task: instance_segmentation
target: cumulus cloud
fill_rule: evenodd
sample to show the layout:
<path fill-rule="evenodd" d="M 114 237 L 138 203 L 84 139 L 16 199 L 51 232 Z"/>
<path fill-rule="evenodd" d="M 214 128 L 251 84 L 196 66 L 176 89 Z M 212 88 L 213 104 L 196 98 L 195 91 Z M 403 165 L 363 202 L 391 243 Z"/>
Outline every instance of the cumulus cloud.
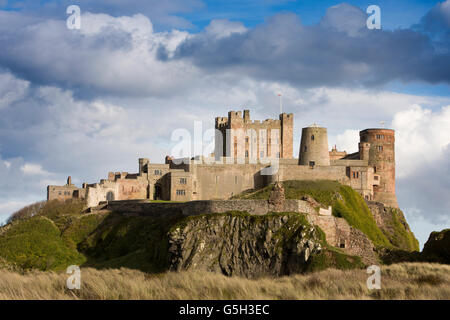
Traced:
<path fill-rule="evenodd" d="M 29 85 L 29 82 L 18 79 L 14 77 L 8 73 L 0 73 L 0 109 L 9 105 L 23 97 L 27 90 Z"/>
<path fill-rule="evenodd" d="M 276 15 L 263 24 L 242 33 L 234 34 L 218 39 L 205 32 L 186 38 L 177 49 L 175 58 L 191 61 L 199 67 L 210 72 L 221 72 L 232 69 L 237 72 L 262 80 L 270 80 L 287 82 L 293 85 L 305 87 L 328 86 L 361 86 L 372 87 L 398 80 L 406 82 L 415 81 L 422 81 L 430 83 L 450 83 L 450 55 L 447 44 L 447 51 L 436 48 L 429 34 L 411 29 L 400 29 L 392 31 L 370 30 L 365 27 L 366 14 L 357 8 L 346 4 L 342 4 L 329 9 L 319 25 L 302 25 L 299 17 L 291 13 Z"/>
<path fill-rule="evenodd" d="M 71 88 L 81 95 L 90 96 L 101 94 L 142 96 L 157 95 L 162 96 L 181 92 L 191 84 L 193 78 L 197 75 L 194 68 L 180 61 L 161 61 L 157 59 L 158 46 L 165 46 L 169 52 L 189 34 L 179 31 L 154 33 L 152 24 L 148 18 L 140 14 L 129 17 L 114 17 L 104 14 L 96 14 L 86 13 L 81 16 L 82 26 L 80 30 L 67 30 L 64 20 L 46 20 L 37 22 L 31 19 L 29 24 L 18 23 L 7 18 L 17 13 L 2 12 L 1 15 L 8 19 L 0 19 L 0 28 L 2 32 L 0 58 L 0 64 L 21 77 L 40 85 L 55 85 L 60 87 Z"/>
<path fill-rule="evenodd" d="M 415 173 L 421 168 L 425 168 L 434 167 L 437 160 L 443 157 L 445 151 L 449 148 L 450 140 L 450 105 L 442 108 L 434 113 L 431 109 L 423 108 L 417 104 L 408 109 L 397 113 L 394 117 L 392 122 L 392 126 L 396 131 L 396 144 L 403 147 L 398 149 L 396 154 L 397 162 L 402 164 L 397 171 L 397 176 L 400 178 L 408 176 Z"/>

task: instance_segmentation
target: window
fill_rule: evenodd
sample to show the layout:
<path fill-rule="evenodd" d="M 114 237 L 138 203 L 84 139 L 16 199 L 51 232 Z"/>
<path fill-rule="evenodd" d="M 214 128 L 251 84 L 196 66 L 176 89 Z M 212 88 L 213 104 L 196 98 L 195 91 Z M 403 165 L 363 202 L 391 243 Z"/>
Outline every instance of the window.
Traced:
<path fill-rule="evenodd" d="M 154 170 L 154 174 L 158 176 L 161 176 L 162 174 L 162 170 L 158 169 L 156 170 Z"/>
<path fill-rule="evenodd" d="M 315 161 L 310 161 L 309 164 L 310 168 L 313 168 L 315 165 Z"/>
<path fill-rule="evenodd" d="M 280 158 L 280 152 L 277 152 L 276 155 L 277 158 Z"/>
<path fill-rule="evenodd" d="M 249 153 L 247 149 L 245 152 L 245 157 L 248 158 L 249 157 Z"/>
<path fill-rule="evenodd" d="M 183 189 L 179 189 L 181 190 L 176 190 L 176 195 L 179 196 L 184 196 L 185 194 L 185 190 Z"/>
<path fill-rule="evenodd" d="M 345 243 L 340 243 L 340 248 L 345 248 Z"/>
<path fill-rule="evenodd" d="M 353 178 L 357 179 L 358 177 L 359 179 L 359 172 L 352 171 L 354 172 L 352 172 Z"/>
<path fill-rule="evenodd" d="M 311 139 L 313 142 L 315 138 L 314 135 L 311 135 Z"/>
<path fill-rule="evenodd" d="M 383 151 L 383 146 L 379 146 L 377 147 L 378 151 L 381 151 L 379 152 Z"/>
<path fill-rule="evenodd" d="M 376 139 L 384 139 L 384 135 L 376 135 Z"/>
<path fill-rule="evenodd" d="M 264 151 L 261 151 L 260 154 L 260 158 L 263 158 L 264 156 Z"/>
<path fill-rule="evenodd" d="M 185 178 L 180 178 L 180 184 L 186 184 L 187 183 L 187 179 Z"/>
<path fill-rule="evenodd" d="M 378 180 L 380 178 L 378 176 L 374 176 L 374 180 Z"/>
<path fill-rule="evenodd" d="M 245 139 L 246 144 L 247 143 L 249 142 L 249 138 L 247 136 Z"/>
<path fill-rule="evenodd" d="M 377 167 L 375 165 L 374 169 L 374 173 L 378 172 L 377 171 Z"/>
<path fill-rule="evenodd" d="M 307 150 L 307 146 L 305 146 L 304 149 L 305 153 Z"/>

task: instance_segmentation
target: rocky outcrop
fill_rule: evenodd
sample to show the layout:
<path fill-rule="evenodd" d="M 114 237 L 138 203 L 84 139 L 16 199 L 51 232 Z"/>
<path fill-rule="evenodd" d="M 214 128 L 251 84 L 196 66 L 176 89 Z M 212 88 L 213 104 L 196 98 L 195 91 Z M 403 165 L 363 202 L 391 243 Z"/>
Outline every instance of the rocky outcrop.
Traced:
<path fill-rule="evenodd" d="M 425 259 L 431 262 L 438 262 L 450 264 L 450 229 L 445 229 L 439 232 L 432 232 L 424 246 L 422 253 Z"/>
<path fill-rule="evenodd" d="M 287 214 L 271 214 L 264 216 L 252 216 L 240 213 L 230 214 L 223 214 L 207 215 L 187 218 L 185 222 L 173 228 L 169 233 L 169 268 L 176 271 L 196 269 L 219 272 L 229 276 L 234 275 L 249 277 L 270 276 L 280 276 L 304 272 L 315 255 L 319 254 L 323 248 L 322 241 L 315 227 L 309 224 L 303 215 L 295 213 Z"/>
<path fill-rule="evenodd" d="M 419 244 L 406 221 L 404 214 L 400 209 L 386 206 L 383 203 L 371 201 L 366 201 L 367 204 L 374 217 L 376 223 L 388 239 L 389 241 L 395 248 L 407 251 L 419 251 Z"/>

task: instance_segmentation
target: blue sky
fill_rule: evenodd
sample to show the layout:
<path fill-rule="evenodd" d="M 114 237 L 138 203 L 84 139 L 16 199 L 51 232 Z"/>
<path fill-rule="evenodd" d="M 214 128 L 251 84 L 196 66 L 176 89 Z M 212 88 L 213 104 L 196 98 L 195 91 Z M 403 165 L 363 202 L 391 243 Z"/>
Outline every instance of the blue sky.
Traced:
<path fill-rule="evenodd" d="M 267 18 L 278 12 L 294 12 L 300 16 L 304 24 L 314 24 L 318 22 L 325 13 L 326 9 L 332 6 L 342 3 L 342 1 L 331 1 L 327 0 L 319 1 L 303 1 L 285 0 L 261 1 L 218 0 L 216 1 L 206 1 L 202 10 L 182 15 L 200 29 L 208 25 L 210 20 L 215 19 L 222 19 L 237 20 L 243 22 L 246 26 L 251 27 L 262 22 Z M 410 26 L 418 22 L 425 12 L 426 12 L 439 2 L 434 0 L 427 1 L 409 0 L 385 0 L 383 1 L 345 1 L 345 2 L 365 10 L 369 5 L 376 4 L 382 9 L 383 15 L 383 27 L 388 29 L 405 28 Z"/>
<path fill-rule="evenodd" d="M 64 184 L 67 175 L 71 175 L 75 183 L 94 182 L 105 177 L 108 171 L 136 171 L 138 157 L 149 157 L 152 162 L 162 162 L 173 146 L 171 135 L 178 128 L 192 129 L 195 121 L 200 121 L 206 130 L 214 125 L 214 117 L 227 114 L 230 109 L 250 108 L 253 119 L 274 118 L 278 111 L 278 92 L 283 92 L 284 109 L 295 114 L 294 148 L 298 149 L 301 128 L 315 122 L 328 128 L 330 144 L 349 152 L 356 151 L 359 129 L 379 126 L 381 120 L 396 131 L 397 193 L 399 202 L 422 245 L 430 232 L 450 225 L 450 66 L 450 1 L 316 1 L 152 0 L 16 1 L 0 0 L 0 192 L 0 222 L 22 206 L 45 198 L 46 184 Z M 80 31 L 66 28 L 66 7 L 78 3 L 82 14 Z M 377 4 L 381 10 L 381 30 L 369 30 L 366 26 L 366 7 Z"/>

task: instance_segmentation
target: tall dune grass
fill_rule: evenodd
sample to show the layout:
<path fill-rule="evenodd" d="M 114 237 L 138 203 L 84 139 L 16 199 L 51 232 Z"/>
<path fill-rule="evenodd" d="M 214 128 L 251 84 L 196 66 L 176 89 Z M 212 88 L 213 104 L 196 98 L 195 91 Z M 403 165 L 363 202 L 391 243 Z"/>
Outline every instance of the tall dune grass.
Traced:
<path fill-rule="evenodd" d="M 254 280 L 235 277 L 226 277 L 222 275 L 206 272 L 186 272 L 176 273 L 170 272 L 158 275 L 151 275 L 131 269 L 118 269 L 100 270 L 88 268 L 81 270 L 81 290 L 70 290 L 66 288 L 67 273 L 60 273 L 33 271 L 22 274 L 6 270 L 0 271 L 0 299 L 450 299 L 450 266 L 426 263 L 403 263 L 381 267 L 381 290 L 368 290 L 366 285 L 367 275 L 365 270 L 350 270 L 346 271 L 330 269 L 312 274 L 287 276 L 280 278 L 266 278 Z"/>

